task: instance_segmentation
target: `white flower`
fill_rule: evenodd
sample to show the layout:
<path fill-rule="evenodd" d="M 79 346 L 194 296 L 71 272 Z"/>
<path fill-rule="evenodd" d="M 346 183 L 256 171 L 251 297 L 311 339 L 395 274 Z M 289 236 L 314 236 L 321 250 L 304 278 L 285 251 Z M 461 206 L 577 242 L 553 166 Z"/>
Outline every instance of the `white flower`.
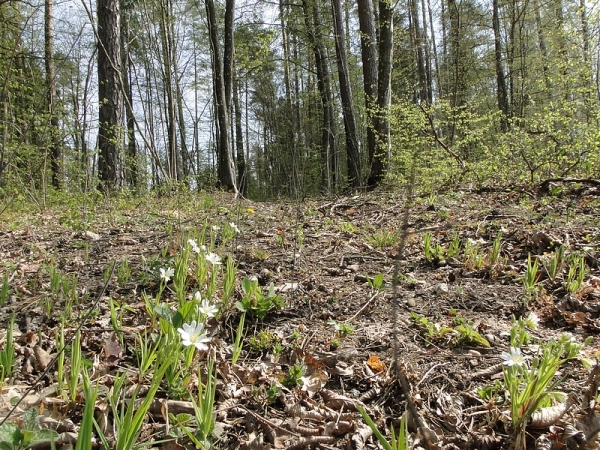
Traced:
<path fill-rule="evenodd" d="M 199 254 L 201 250 L 197 243 L 194 239 L 188 239 L 188 241 L 187 241 L 191 248 L 193 252 Z"/>
<path fill-rule="evenodd" d="M 193 296 L 193 300 L 196 301 L 198 301 L 198 303 L 201 299 L 201 293 L 198 291 L 197 290 Z"/>
<path fill-rule="evenodd" d="M 205 299 L 203 300 L 202 301 L 201 306 L 198 308 L 199 312 L 209 318 L 214 317 L 214 315 L 218 312 L 218 308 L 210 303 L 209 300 Z"/>
<path fill-rule="evenodd" d="M 208 345 L 206 344 L 212 340 L 208 336 L 203 323 L 198 323 L 195 321 L 193 321 L 189 324 L 183 324 L 181 328 L 176 329 L 180 335 L 184 346 L 189 346 L 193 345 L 199 350 L 208 350 Z"/>
<path fill-rule="evenodd" d="M 229 225 L 235 232 L 239 234 L 240 232 L 239 228 L 237 226 L 234 222 L 230 222 Z"/>
<path fill-rule="evenodd" d="M 221 265 L 221 257 L 214 253 L 210 252 L 211 253 L 206 254 L 205 258 L 207 262 L 211 263 L 213 265 Z"/>
<path fill-rule="evenodd" d="M 529 312 L 525 318 L 525 322 L 526 326 L 533 330 L 535 330 L 538 326 L 540 322 L 540 318 L 533 312 Z"/>
<path fill-rule="evenodd" d="M 214 225 L 211 227 L 212 231 L 217 232 L 220 230 L 220 227 L 216 225 Z"/>
<path fill-rule="evenodd" d="M 505 361 L 502 363 L 506 366 L 510 367 L 515 365 L 520 366 L 524 364 L 525 358 L 521 354 L 520 348 L 510 347 L 510 353 L 506 352 L 501 352 L 501 358 Z"/>
<path fill-rule="evenodd" d="M 174 275 L 174 269 L 169 267 L 170 268 L 164 269 L 165 268 L 160 268 L 160 278 L 164 280 L 166 284 Z"/>

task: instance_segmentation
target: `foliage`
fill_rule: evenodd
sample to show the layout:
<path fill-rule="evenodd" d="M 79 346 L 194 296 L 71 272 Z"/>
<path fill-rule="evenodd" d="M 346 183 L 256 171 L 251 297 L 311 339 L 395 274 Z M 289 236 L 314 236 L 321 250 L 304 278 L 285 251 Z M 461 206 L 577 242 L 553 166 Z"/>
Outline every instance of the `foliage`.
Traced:
<path fill-rule="evenodd" d="M 38 421 L 38 412 L 36 408 L 29 408 L 25 413 L 23 424 L 23 428 L 21 429 L 11 422 L 6 422 L 0 426 L 0 449 L 5 450 L 19 450 L 31 447 L 37 445 L 46 445 L 55 441 L 59 434 L 54 430 L 41 428 Z"/>
<path fill-rule="evenodd" d="M 275 294 L 274 284 L 269 285 L 267 296 L 265 296 L 258 284 L 258 280 L 251 280 L 245 277 L 242 282 L 243 297 L 240 301 L 236 302 L 236 306 L 240 311 L 249 313 L 249 314 L 258 318 L 264 318 L 269 311 L 282 309 L 284 305 L 283 296 Z"/>

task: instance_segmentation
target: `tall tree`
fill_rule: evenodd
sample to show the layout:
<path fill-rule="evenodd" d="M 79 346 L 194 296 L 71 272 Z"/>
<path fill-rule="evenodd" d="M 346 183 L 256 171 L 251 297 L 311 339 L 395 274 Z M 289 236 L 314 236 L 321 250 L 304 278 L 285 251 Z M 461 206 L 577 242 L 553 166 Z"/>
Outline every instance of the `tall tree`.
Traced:
<path fill-rule="evenodd" d="M 501 127 L 502 131 L 507 131 L 509 115 L 509 102 L 505 76 L 503 65 L 503 58 L 501 42 L 501 33 L 499 15 L 499 9 L 498 0 L 492 0 L 492 21 L 494 36 L 494 48 L 497 92 L 498 109 L 502 112 L 501 123 Z"/>
<path fill-rule="evenodd" d="M 99 117 L 98 144 L 99 151 L 98 166 L 100 190 L 105 191 L 111 188 L 116 188 L 120 185 L 119 160 L 123 141 L 122 137 L 123 119 L 122 121 L 123 99 L 121 80 L 120 10 L 119 0 L 98 0 L 97 6 L 99 51 L 98 49 Z"/>
<path fill-rule="evenodd" d="M 335 39 L 338 67 L 338 74 L 340 85 L 340 93 L 341 97 L 346 141 L 346 148 L 348 172 L 348 182 L 351 187 L 359 187 L 361 184 L 361 169 L 359 148 L 354 107 L 346 46 L 345 35 L 341 4 L 341 0 L 331 0 L 333 14 L 335 33 Z"/>
<path fill-rule="evenodd" d="M 60 188 L 62 185 L 63 172 L 62 167 L 62 155 L 61 142 L 59 134 L 59 118 L 57 113 L 56 96 L 56 81 L 54 63 L 54 49 L 53 0 L 45 0 L 45 13 L 44 34 L 45 38 L 44 47 L 44 54 L 46 74 L 47 105 L 49 118 L 49 145 L 51 161 L 52 185 L 56 188 Z"/>
<path fill-rule="evenodd" d="M 329 192 L 333 189 L 337 189 L 339 169 L 337 155 L 336 127 L 333 106 L 333 97 L 331 83 L 329 59 L 324 41 L 320 11 L 315 0 L 302 0 L 303 10 L 310 43 L 315 57 L 317 81 L 321 102 L 322 119 L 321 138 L 322 174 L 322 187 Z"/>
<path fill-rule="evenodd" d="M 367 139 L 369 167 L 367 185 L 372 186 L 377 184 L 380 177 L 379 173 L 382 169 L 377 159 L 378 150 L 375 124 L 376 118 L 378 75 L 378 57 L 377 40 L 375 22 L 375 14 L 372 0 L 357 0 L 361 47 L 361 52 L 363 76 L 363 84 L 365 96 L 366 115 L 367 123 Z"/>
<path fill-rule="evenodd" d="M 205 0 L 205 4 L 207 15 L 213 67 L 213 96 L 217 119 L 217 173 L 219 186 L 237 193 L 236 180 L 230 138 L 230 127 L 231 121 L 230 110 L 230 99 L 232 82 L 233 42 L 233 13 L 235 6 L 235 0 L 226 0 L 226 13 L 225 40 L 226 48 L 222 57 L 214 4 L 213 0 Z"/>

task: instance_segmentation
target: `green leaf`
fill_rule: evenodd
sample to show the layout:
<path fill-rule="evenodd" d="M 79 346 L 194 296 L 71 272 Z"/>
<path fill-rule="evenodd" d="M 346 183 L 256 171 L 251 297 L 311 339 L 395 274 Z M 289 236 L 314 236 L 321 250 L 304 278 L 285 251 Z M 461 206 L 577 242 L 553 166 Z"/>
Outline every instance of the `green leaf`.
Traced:
<path fill-rule="evenodd" d="M 33 438 L 29 441 L 28 445 L 32 445 L 44 442 L 53 442 L 58 438 L 59 434 L 55 430 L 49 429 L 41 429 L 34 434 Z"/>
<path fill-rule="evenodd" d="M 174 314 L 169 308 L 167 304 L 161 303 L 163 304 L 156 305 L 153 307 L 153 311 L 160 317 L 170 323 L 172 323 L 172 318 Z"/>
<path fill-rule="evenodd" d="M 16 448 L 20 443 L 22 439 L 22 435 L 20 430 L 14 423 L 7 422 L 0 426 L 0 445 L 6 444 L 8 449 Z"/>
<path fill-rule="evenodd" d="M 23 430 L 32 431 L 36 431 L 39 429 L 38 418 L 38 412 L 36 408 L 30 408 L 25 412 L 24 419 L 24 423 Z"/>
<path fill-rule="evenodd" d="M 237 301 L 235 304 L 236 308 L 242 312 L 247 312 L 248 310 L 244 304 L 240 301 Z"/>

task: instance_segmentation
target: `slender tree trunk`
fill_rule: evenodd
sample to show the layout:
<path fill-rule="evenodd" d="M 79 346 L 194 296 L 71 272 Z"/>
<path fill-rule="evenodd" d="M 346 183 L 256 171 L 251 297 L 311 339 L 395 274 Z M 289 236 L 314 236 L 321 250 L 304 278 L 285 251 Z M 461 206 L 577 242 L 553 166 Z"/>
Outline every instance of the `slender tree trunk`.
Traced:
<path fill-rule="evenodd" d="M 125 167 L 126 179 L 130 186 L 135 188 L 139 188 L 139 165 L 135 135 L 135 118 L 132 107 L 133 103 L 133 91 L 131 82 L 133 70 L 133 66 L 129 51 L 129 28 L 128 20 L 123 20 L 121 31 L 121 44 L 122 66 L 126 71 L 122 79 L 127 100 L 125 102 L 126 125 L 127 137 L 127 155 Z"/>
<path fill-rule="evenodd" d="M 217 137 L 217 173 L 219 186 L 237 193 L 237 188 L 235 180 L 235 173 L 229 136 L 230 125 L 229 104 L 226 86 L 229 86 L 229 93 L 231 93 L 231 79 L 226 83 L 225 74 L 231 77 L 231 68 L 224 69 L 223 61 L 227 58 L 227 63 L 231 65 L 233 52 L 229 56 L 228 51 L 234 52 L 232 47 L 225 52 L 226 58 L 221 58 L 218 31 L 213 0 L 205 0 L 213 65 L 214 87 L 214 100 L 217 117 L 218 132 Z M 225 43 L 230 39 L 230 45 L 233 45 L 233 29 L 226 26 L 225 33 Z M 227 0 L 226 10 L 229 10 L 232 18 L 235 4 L 233 0 Z"/>
<path fill-rule="evenodd" d="M 174 76 L 172 63 L 174 50 L 170 44 L 172 42 L 169 36 L 170 31 L 169 23 L 171 19 L 169 0 L 163 0 L 159 2 L 160 14 L 160 38 L 162 50 L 163 82 L 166 103 L 167 107 L 166 116 L 167 138 L 167 163 L 170 179 L 174 181 L 180 181 L 181 168 L 179 164 L 178 152 L 177 149 L 175 99 L 175 90 L 173 84 L 173 80 Z"/>
<path fill-rule="evenodd" d="M 345 33 L 342 17 L 341 0 L 331 0 L 334 22 L 336 50 L 338 62 L 338 73 L 340 84 L 340 92 L 342 104 L 342 111 L 344 120 L 348 174 L 348 182 L 351 187 L 359 187 L 361 184 L 361 173 L 359 148 L 353 100 L 345 41 Z"/>
<path fill-rule="evenodd" d="M 121 153 L 122 140 L 122 114 L 123 98 L 120 77 L 121 66 L 120 43 L 120 15 L 119 0 L 98 0 L 97 8 L 98 20 L 98 37 L 99 41 L 98 62 L 99 123 L 98 138 L 99 157 L 98 161 L 99 189 L 105 192 L 110 189 L 119 187 L 120 182 L 119 167 L 119 157 Z"/>
<path fill-rule="evenodd" d="M 233 103 L 235 118 L 235 135 L 236 155 L 237 175 L 238 177 L 237 182 L 239 191 L 243 196 L 247 196 L 247 184 L 246 163 L 244 153 L 244 148 L 242 124 L 242 113 L 239 100 L 239 87 L 237 77 L 235 71 L 233 73 L 234 78 L 233 81 Z"/>
<path fill-rule="evenodd" d="M 502 112 L 501 123 L 501 130 L 505 133 L 508 129 L 508 120 L 510 116 L 508 95 L 503 65 L 500 28 L 499 11 L 498 0 L 492 0 L 492 21 L 494 36 L 495 60 L 495 64 L 497 84 L 497 95 L 498 109 Z"/>
<path fill-rule="evenodd" d="M 372 186 L 377 184 L 382 168 L 377 155 L 378 151 L 375 124 L 376 116 L 378 80 L 378 57 L 377 40 L 375 24 L 375 15 L 372 0 L 357 0 L 361 46 L 361 53 L 363 76 L 363 82 L 365 94 L 366 115 L 367 123 L 367 139 L 369 167 L 367 185 Z"/>
<path fill-rule="evenodd" d="M 323 39 L 322 33 L 320 29 L 321 25 L 320 14 L 318 7 L 313 0 L 312 9 L 309 0 L 303 0 L 303 4 L 305 19 L 310 41 L 314 51 L 317 76 L 317 82 L 321 100 L 321 104 L 323 113 L 322 118 L 321 138 L 322 160 L 323 164 L 322 171 L 322 187 L 331 193 L 332 187 L 332 175 L 334 183 L 333 186 L 336 187 L 335 181 L 336 167 L 335 168 L 336 154 L 336 130 L 333 109 L 333 98 L 331 90 L 330 73 L 329 61 Z"/>
<path fill-rule="evenodd" d="M 45 25 L 44 29 L 45 35 L 45 42 L 44 49 L 45 57 L 47 104 L 49 117 L 49 145 L 51 161 L 52 185 L 56 188 L 61 188 L 63 180 L 62 159 L 61 141 L 59 135 L 59 121 L 56 109 L 56 87 L 53 52 L 53 40 L 54 36 L 53 23 L 53 0 L 45 0 Z"/>
<path fill-rule="evenodd" d="M 375 156 L 370 181 L 371 186 L 378 184 L 383 180 L 387 172 L 389 160 L 391 155 L 390 124 L 391 94 L 391 82 L 393 51 L 393 13 L 391 0 L 379 0 L 379 18 L 380 22 L 379 33 L 379 44 L 378 48 L 379 52 L 378 70 L 379 74 L 378 81 L 376 133 L 377 134 L 378 150 Z"/>

